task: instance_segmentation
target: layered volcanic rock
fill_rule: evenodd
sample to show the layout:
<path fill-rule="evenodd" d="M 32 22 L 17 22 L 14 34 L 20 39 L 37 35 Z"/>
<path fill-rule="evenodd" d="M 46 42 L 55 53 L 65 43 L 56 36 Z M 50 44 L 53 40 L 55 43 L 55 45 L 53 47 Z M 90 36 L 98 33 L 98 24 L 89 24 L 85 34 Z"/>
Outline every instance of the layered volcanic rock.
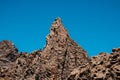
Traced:
<path fill-rule="evenodd" d="M 115 48 L 113 49 L 111 54 L 101 53 L 97 56 L 90 58 L 88 56 L 86 51 L 71 39 L 67 31 L 64 27 L 60 19 L 61 18 L 56 18 L 54 22 L 52 24 L 50 29 L 50 33 L 46 38 L 46 45 L 44 49 L 45 50 L 41 50 L 35 51 L 29 54 L 24 52 L 20 53 L 18 53 L 18 51 L 13 44 L 9 41 L 4 41 L 0 42 L 0 80 L 120 80 L 120 48 Z"/>

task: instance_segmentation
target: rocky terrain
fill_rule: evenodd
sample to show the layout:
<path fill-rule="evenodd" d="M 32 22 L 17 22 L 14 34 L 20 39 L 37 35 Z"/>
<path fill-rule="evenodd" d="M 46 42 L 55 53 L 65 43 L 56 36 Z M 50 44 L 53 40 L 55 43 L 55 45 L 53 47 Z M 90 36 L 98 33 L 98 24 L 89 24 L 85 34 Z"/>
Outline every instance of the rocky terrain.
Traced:
<path fill-rule="evenodd" d="M 29 54 L 23 52 L 19 53 L 17 48 L 15 48 L 14 44 L 9 41 L 5 40 L 0 42 L 0 80 L 120 80 L 120 48 L 114 48 L 110 54 L 102 53 L 101 53 L 97 56 L 89 58 L 89 57 L 86 51 L 71 39 L 67 31 L 62 24 L 60 18 L 57 18 L 52 24 L 50 29 L 50 33 L 46 38 L 46 45 L 44 49 L 45 50 L 41 50 L 35 51 Z"/>

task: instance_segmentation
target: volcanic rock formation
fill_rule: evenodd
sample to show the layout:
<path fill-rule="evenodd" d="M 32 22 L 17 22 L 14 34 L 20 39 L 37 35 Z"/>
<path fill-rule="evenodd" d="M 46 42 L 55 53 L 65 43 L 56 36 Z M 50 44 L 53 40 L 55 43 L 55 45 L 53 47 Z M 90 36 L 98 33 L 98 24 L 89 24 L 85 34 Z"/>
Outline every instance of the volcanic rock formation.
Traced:
<path fill-rule="evenodd" d="M 67 31 L 63 26 L 62 22 L 61 22 L 60 18 L 57 18 L 52 24 L 50 30 L 50 34 L 45 38 L 47 39 L 45 48 L 42 50 L 35 51 L 29 54 L 27 53 L 21 52 L 23 53 L 19 53 L 17 49 L 11 42 L 6 40 L 1 42 L 0 43 L 0 80 L 120 80 L 120 48 L 115 48 L 113 49 L 111 54 L 101 53 L 97 56 L 90 58 L 88 56 L 86 51 L 81 47 L 76 44 L 70 37 Z"/>

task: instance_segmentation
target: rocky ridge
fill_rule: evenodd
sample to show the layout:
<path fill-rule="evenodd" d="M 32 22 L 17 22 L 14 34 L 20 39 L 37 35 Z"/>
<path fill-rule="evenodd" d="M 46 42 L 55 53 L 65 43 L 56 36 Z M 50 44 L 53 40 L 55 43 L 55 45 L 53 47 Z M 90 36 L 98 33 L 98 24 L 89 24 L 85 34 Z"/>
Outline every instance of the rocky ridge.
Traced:
<path fill-rule="evenodd" d="M 56 18 L 54 22 L 52 24 L 50 29 L 50 33 L 46 38 L 46 45 L 44 49 L 45 50 L 40 50 L 33 52 L 30 54 L 22 52 L 23 53 L 19 53 L 17 49 L 10 41 L 5 40 L 1 42 L 0 43 L 0 80 L 120 80 L 120 48 L 116 48 L 112 49 L 112 53 L 108 54 L 104 53 L 101 53 L 97 56 L 89 58 L 87 52 L 81 47 L 71 39 L 67 31 L 64 27 L 60 19 L 61 18 Z"/>

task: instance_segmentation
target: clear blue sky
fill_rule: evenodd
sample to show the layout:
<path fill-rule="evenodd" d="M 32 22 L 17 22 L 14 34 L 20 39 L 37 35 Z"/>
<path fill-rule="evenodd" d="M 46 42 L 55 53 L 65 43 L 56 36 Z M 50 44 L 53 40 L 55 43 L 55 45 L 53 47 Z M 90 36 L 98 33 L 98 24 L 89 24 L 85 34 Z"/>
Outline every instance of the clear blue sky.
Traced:
<path fill-rule="evenodd" d="M 43 48 L 45 45 L 45 38 L 49 32 L 49 29 L 51 24 L 54 20 L 58 16 L 62 18 L 62 21 L 64 25 L 68 31 L 72 39 L 73 39 L 88 52 L 89 56 L 97 55 L 98 53 L 103 52 L 111 52 L 111 49 L 116 47 L 120 47 L 120 0 L 0 0 L 0 41 L 5 40 L 11 40 L 16 46 L 19 50 L 21 53 L 21 51 L 30 52 L 34 50 L 38 50 L 40 48 L 44 49 Z"/>

